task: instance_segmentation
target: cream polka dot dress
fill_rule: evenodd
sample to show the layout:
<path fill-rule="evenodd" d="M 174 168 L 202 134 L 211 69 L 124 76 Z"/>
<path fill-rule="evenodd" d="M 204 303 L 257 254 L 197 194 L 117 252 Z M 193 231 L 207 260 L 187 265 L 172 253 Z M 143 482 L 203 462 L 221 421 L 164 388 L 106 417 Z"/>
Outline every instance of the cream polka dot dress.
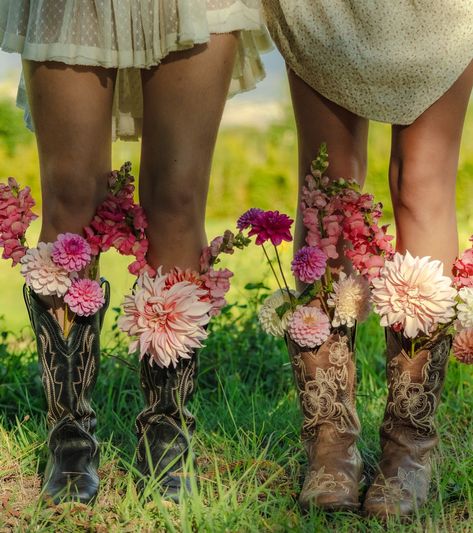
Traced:
<path fill-rule="evenodd" d="M 252 89 L 265 75 L 259 52 L 271 47 L 269 36 L 263 26 L 259 0 L 0 0 L 0 46 L 4 51 L 21 53 L 23 58 L 38 61 L 50 60 L 73 64 L 119 68 L 114 99 L 113 137 L 131 140 L 140 137 L 142 118 L 142 98 L 140 69 L 158 65 L 167 54 L 207 42 L 211 33 L 224 33 L 240 30 L 238 50 L 229 94 Z M 16 104 L 25 109 L 26 124 L 33 130 L 23 79 L 21 79 Z"/>
<path fill-rule="evenodd" d="M 271 34 L 290 68 L 309 85 L 328 99 L 360 116 L 394 124 L 409 124 L 446 92 L 473 59 L 473 0 L 262 0 L 266 19 Z"/>

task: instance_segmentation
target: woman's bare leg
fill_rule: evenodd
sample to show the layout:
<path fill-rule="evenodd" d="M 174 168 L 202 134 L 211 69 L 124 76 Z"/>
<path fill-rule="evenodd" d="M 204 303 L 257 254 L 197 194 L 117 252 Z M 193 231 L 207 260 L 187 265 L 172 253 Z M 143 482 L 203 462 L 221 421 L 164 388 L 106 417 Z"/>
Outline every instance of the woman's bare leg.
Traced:
<path fill-rule="evenodd" d="M 107 194 L 107 176 L 111 169 L 111 116 L 115 71 L 94 67 L 69 66 L 61 63 L 24 61 L 23 66 L 30 107 L 35 127 L 40 165 L 42 196 L 42 226 L 40 241 L 53 242 L 59 233 L 67 231 L 81 233 L 83 227 L 89 224 L 97 207 Z"/>
<path fill-rule="evenodd" d="M 205 210 L 212 155 L 232 73 L 237 41 L 237 36 L 233 34 L 212 35 L 208 45 L 199 45 L 188 51 L 171 53 L 159 67 L 142 71 L 144 106 L 144 117 L 140 177 L 140 201 L 149 219 L 148 236 L 150 242 L 149 261 L 154 266 L 163 265 L 166 270 L 174 266 L 197 269 L 202 248 L 206 245 L 205 223 Z"/>
<path fill-rule="evenodd" d="M 421 256 L 431 256 L 442 261 L 445 266 L 445 275 L 451 275 L 451 266 L 458 253 L 458 241 L 455 200 L 455 191 L 460 142 L 464 119 L 473 82 L 473 62 L 448 91 L 412 124 L 408 126 L 393 126 L 392 148 L 390 167 L 390 185 L 396 223 L 397 243 L 397 250 L 401 252 L 408 250 L 411 254 Z"/>
<path fill-rule="evenodd" d="M 299 207 L 302 187 L 306 176 L 310 170 L 310 164 L 315 158 L 321 144 L 326 142 L 329 156 L 329 167 L 326 175 L 332 178 L 352 178 L 362 185 L 365 181 L 367 162 L 367 152 L 368 120 L 358 116 L 328 100 L 313 89 L 289 69 L 288 73 L 298 135 L 299 157 L 299 186 L 298 205 L 294 247 L 295 251 L 304 246 L 305 232 Z M 350 268 L 350 264 L 344 264 L 346 269 Z M 337 260 L 336 264 L 341 263 Z"/>
<path fill-rule="evenodd" d="M 107 194 L 107 176 L 111 169 L 111 117 L 115 71 L 94 67 L 69 66 L 61 63 L 24 61 L 23 66 L 29 102 L 35 128 L 40 166 L 42 197 L 42 225 L 39 241 L 53 242 L 59 233 L 65 232 L 82 233 L 83 227 L 90 223 L 97 207 Z M 43 299 L 52 306 L 57 319 L 62 323 L 62 303 L 52 298 Z"/>

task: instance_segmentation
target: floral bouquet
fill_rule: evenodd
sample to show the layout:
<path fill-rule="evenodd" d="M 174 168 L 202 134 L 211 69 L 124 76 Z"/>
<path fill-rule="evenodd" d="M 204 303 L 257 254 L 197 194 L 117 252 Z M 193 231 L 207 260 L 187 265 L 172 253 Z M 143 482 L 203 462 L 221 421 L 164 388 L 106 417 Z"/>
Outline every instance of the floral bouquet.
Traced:
<path fill-rule="evenodd" d="M 396 253 L 391 261 L 385 263 L 381 277 L 373 281 L 372 299 L 375 310 L 381 318 L 381 325 L 390 327 L 398 337 L 399 341 L 410 350 L 412 356 L 419 350 L 427 347 L 443 336 L 453 335 L 453 353 L 458 361 L 468 364 L 473 364 L 473 248 L 469 248 L 454 262 L 453 271 L 454 281 L 443 274 L 443 264 L 437 260 L 433 260 L 429 257 L 414 257 L 408 252 L 404 254 Z M 473 235 L 469 240 L 473 242 Z"/>
<path fill-rule="evenodd" d="M 225 296 L 230 287 L 230 279 L 234 274 L 226 268 L 217 269 L 213 268 L 220 260 L 221 253 L 232 254 L 235 248 L 244 248 L 249 242 L 241 233 L 235 234 L 228 230 L 223 235 L 216 237 L 202 252 L 200 263 L 200 272 L 176 267 L 163 274 L 161 266 L 154 274 L 146 271 L 139 275 L 131 294 L 125 297 L 124 313 L 119 319 L 118 325 L 122 331 L 134 338 L 129 348 L 130 353 L 138 352 L 141 360 L 148 353 L 150 365 L 156 364 L 160 367 L 176 366 L 180 358 L 191 359 L 195 349 L 202 347 L 202 343 L 207 337 L 206 327 L 212 316 L 217 315 L 226 303 Z"/>
<path fill-rule="evenodd" d="M 75 315 L 88 317 L 100 310 L 106 301 L 101 285 L 96 281 L 98 274 L 98 257 L 101 252 L 113 247 L 123 254 L 136 256 L 129 268 L 132 273 L 150 270 L 146 263 L 145 257 L 148 245 L 144 232 L 146 221 L 143 211 L 133 200 L 134 189 L 130 163 L 125 163 L 120 170 L 111 173 L 108 184 L 109 190 L 107 197 L 97 210 L 96 214 L 90 225 L 84 229 L 84 236 L 71 233 L 60 234 L 54 243 L 39 242 L 37 247 L 27 247 L 26 232 L 31 222 L 38 217 L 31 211 L 35 204 L 29 187 L 21 188 L 14 178 L 9 178 L 7 184 L 0 184 L 0 245 L 3 249 L 2 258 L 12 260 L 12 266 L 19 264 L 27 286 L 37 294 L 54 298 L 63 298 L 65 305 L 63 332 L 66 337 L 70 331 Z"/>
<path fill-rule="evenodd" d="M 378 225 L 382 212 L 382 205 L 374 202 L 372 195 L 361 193 L 356 181 L 343 179 L 331 180 L 323 174 L 328 166 L 326 149 L 323 144 L 316 160 L 312 163 L 311 172 L 306 178 L 302 192 L 301 203 L 302 218 L 306 231 L 305 245 L 296 253 L 291 265 L 291 269 L 296 279 L 306 287 L 299 293 L 289 289 L 281 264 L 278 247 L 283 241 L 292 241 L 290 229 L 293 222 L 288 216 L 277 211 L 268 211 L 252 208 L 240 217 L 237 224 L 241 231 L 248 230 L 248 237 L 256 236 L 256 244 L 261 246 L 280 288 L 265 301 L 259 312 L 259 321 L 264 331 L 275 336 L 288 335 L 299 347 L 316 348 L 327 340 L 333 327 L 345 326 L 350 328 L 367 317 L 370 307 L 370 296 L 369 285 L 379 274 L 386 260 L 392 257 L 391 237 L 386 233 L 387 227 Z M 269 241 L 273 246 L 279 273 L 274 269 L 265 245 Z M 347 272 L 343 266 L 341 254 L 351 261 L 355 272 Z M 328 266 L 329 260 L 338 261 L 340 266 Z"/>

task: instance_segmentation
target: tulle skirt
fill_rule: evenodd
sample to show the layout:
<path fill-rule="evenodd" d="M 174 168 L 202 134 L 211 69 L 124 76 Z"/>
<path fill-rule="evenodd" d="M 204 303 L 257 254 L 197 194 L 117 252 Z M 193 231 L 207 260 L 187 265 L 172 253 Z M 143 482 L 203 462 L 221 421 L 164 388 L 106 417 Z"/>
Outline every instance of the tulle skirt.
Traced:
<path fill-rule="evenodd" d="M 113 137 L 133 141 L 140 137 L 143 110 L 140 69 L 156 66 L 171 52 L 188 49 L 197 44 L 207 43 L 211 33 L 226 33 L 239 30 L 238 50 L 229 95 L 252 89 L 265 75 L 259 52 L 271 49 L 270 39 L 262 22 L 259 0 L 3 0 L 0 4 L 0 48 L 8 52 L 18 52 L 26 59 L 37 61 L 59 61 L 68 64 L 101 66 L 107 68 L 118 68 L 113 110 Z M 29 128 L 34 131 L 22 76 L 19 84 L 17 104 L 25 110 L 25 119 Z"/>

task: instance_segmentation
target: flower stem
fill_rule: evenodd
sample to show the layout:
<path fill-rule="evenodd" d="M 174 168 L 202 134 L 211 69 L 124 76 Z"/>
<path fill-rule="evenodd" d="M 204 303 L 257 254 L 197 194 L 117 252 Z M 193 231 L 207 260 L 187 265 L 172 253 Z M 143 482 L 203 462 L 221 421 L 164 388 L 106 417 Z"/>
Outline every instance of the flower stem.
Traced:
<path fill-rule="evenodd" d="M 277 282 L 279 289 L 280 289 L 282 293 L 283 291 L 281 284 L 274 268 L 269 257 L 266 249 L 263 243 L 262 245 L 261 245 L 267 260 L 275 278 Z"/>
<path fill-rule="evenodd" d="M 294 310 L 294 298 L 292 294 L 289 289 L 286 278 L 285 278 L 281 263 L 279 254 L 277 248 L 277 246 L 273 245 L 275 250 L 277 260 L 279 268 L 285 287 L 287 291 L 288 295 L 291 305 L 292 310 Z"/>

